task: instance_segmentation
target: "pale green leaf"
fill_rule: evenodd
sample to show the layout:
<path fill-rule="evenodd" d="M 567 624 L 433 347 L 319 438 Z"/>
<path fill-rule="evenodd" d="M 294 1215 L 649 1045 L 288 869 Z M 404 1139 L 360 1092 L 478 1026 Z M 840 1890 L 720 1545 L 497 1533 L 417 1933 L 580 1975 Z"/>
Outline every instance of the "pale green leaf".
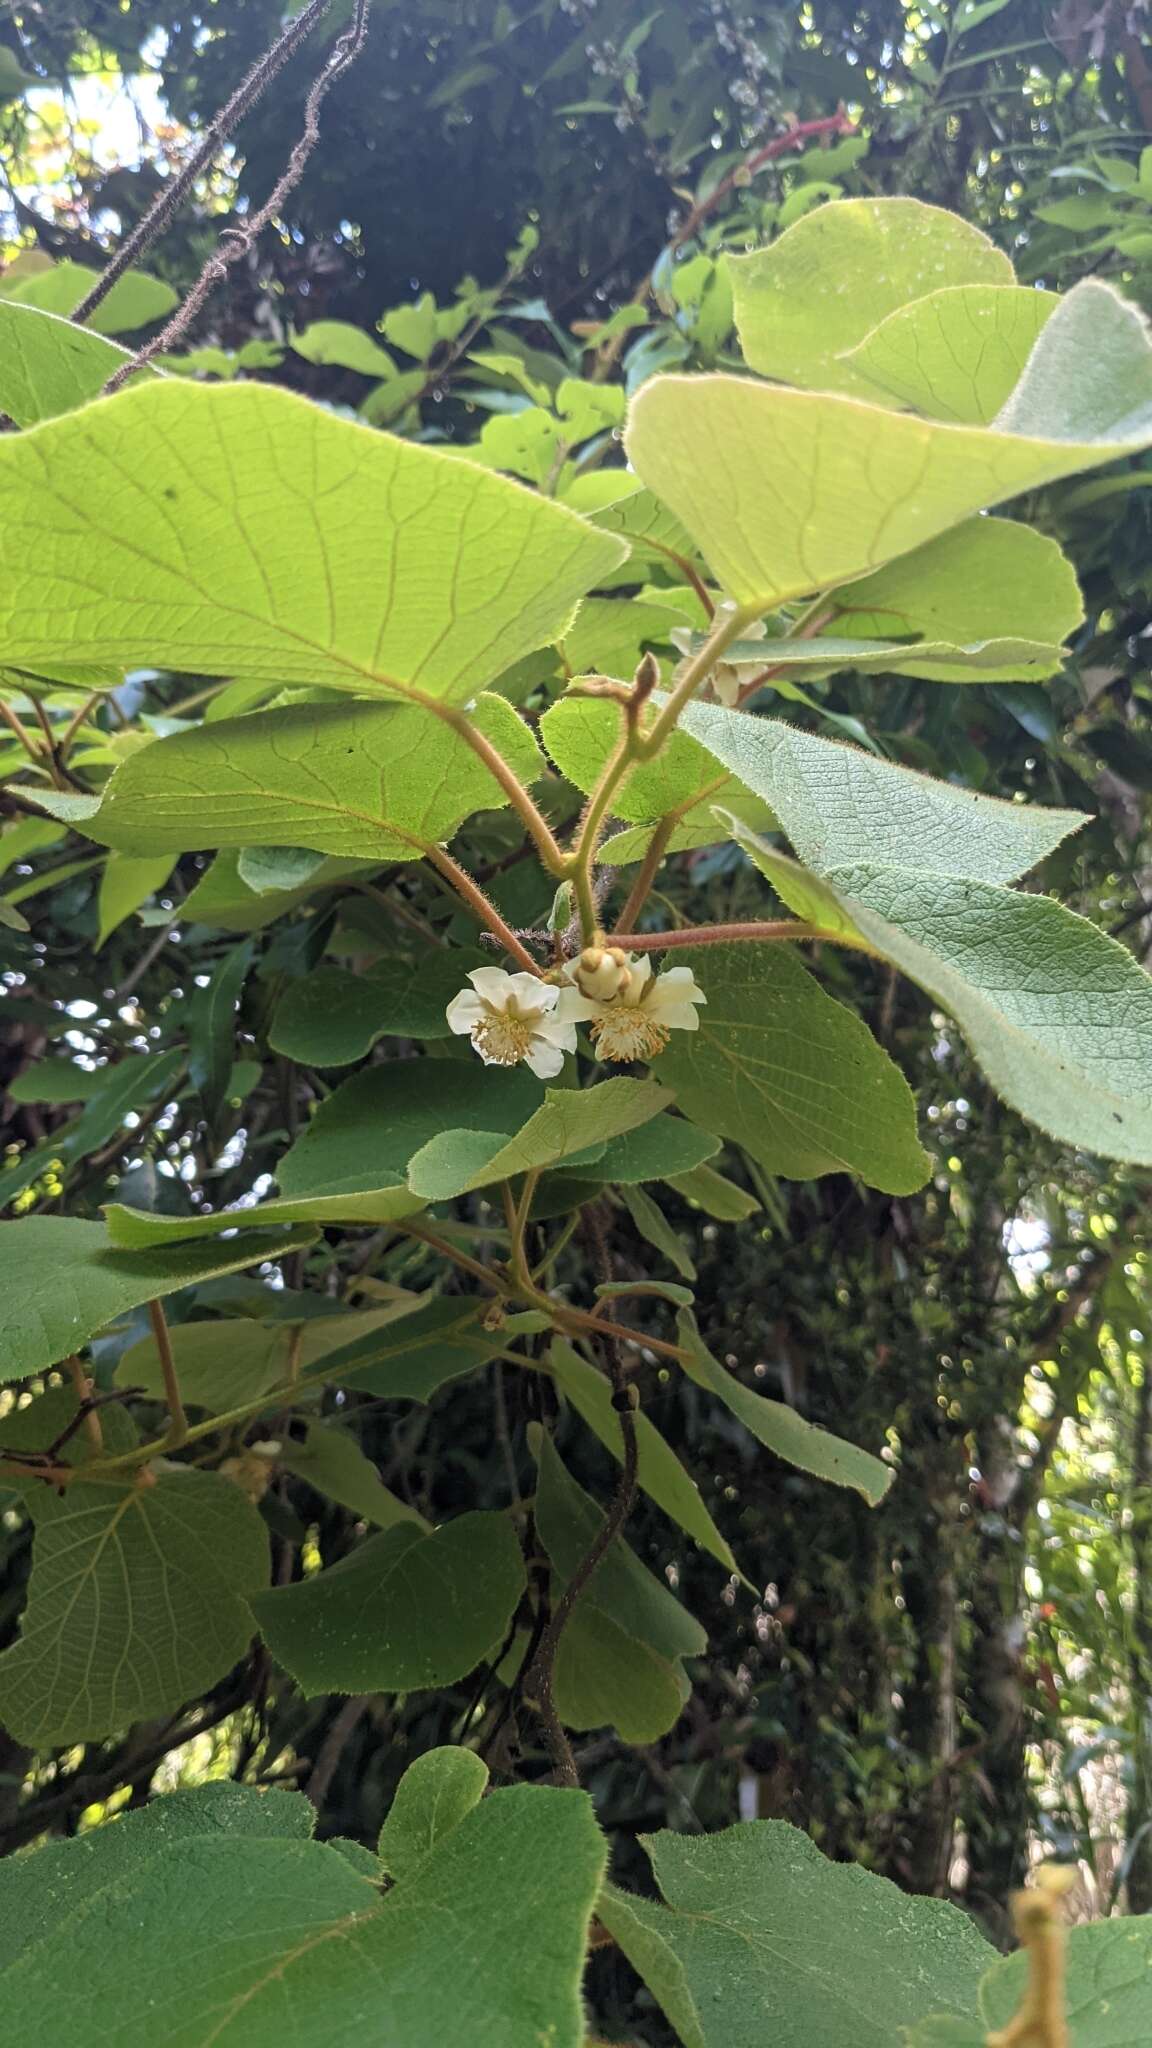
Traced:
<path fill-rule="evenodd" d="M 316 1491 L 346 1507 L 375 1526 L 384 1530 L 402 1522 L 428 1529 L 423 1517 L 382 1483 L 375 1465 L 368 1459 L 350 1432 L 336 1425 L 307 1419 L 303 1440 L 291 1435 L 282 1445 L 280 1461 L 292 1474 L 307 1481 Z"/>
<path fill-rule="evenodd" d="M 291 682 L 335 684 L 363 693 L 411 690 L 460 703 L 518 658 L 563 633 L 577 599 L 623 558 L 623 545 L 560 506 L 449 455 L 371 431 L 267 385 L 211 386 L 161 380 L 4 442 L 0 452 L 0 512 L 6 536 L 2 627 L 9 661 L 103 660 Z M 121 452 L 129 441 L 135 452 L 130 476 L 124 472 Z"/>
<path fill-rule="evenodd" d="M 1152 1915 L 1098 1921 L 1070 1928 L 1066 1941 L 1066 2004 L 1069 2048 L 1143 2048 L 1152 2030 Z M 994 1960 L 979 1986 L 979 2015 L 962 2021 L 941 2016 L 923 2021 L 906 2035 L 908 2048 L 985 2048 L 988 2030 L 1005 2028 L 1016 2015 L 1024 1997 L 1028 1966 L 1025 1952 Z"/>
<path fill-rule="evenodd" d="M 639 1450 L 638 1483 L 664 1513 L 732 1573 L 739 1572 L 732 1550 L 718 1530 L 693 1479 L 648 1417 L 641 1411 L 634 1416 Z M 549 1368 L 560 1390 L 618 1462 L 623 1460 L 623 1442 L 619 1417 L 611 1404 L 611 1387 L 606 1378 L 562 1340 L 554 1341 L 549 1356 Z"/>
<path fill-rule="evenodd" d="M 132 358 L 129 351 L 88 328 L 79 328 L 64 318 L 9 299 L 0 299 L 0 407 L 21 427 L 29 427 L 71 411 L 97 397 L 114 372 Z M 157 373 L 149 369 L 141 374 L 151 377 Z"/>
<path fill-rule="evenodd" d="M 153 322 L 175 309 L 179 297 L 171 285 L 140 270 L 130 269 L 116 282 L 85 325 L 95 334 L 105 336 L 133 330 Z M 65 316 L 71 314 L 97 281 L 98 272 L 67 259 L 29 275 L 5 294 L 10 301 Z"/>
<path fill-rule="evenodd" d="M 663 1833 L 643 1839 L 667 1905 L 628 1895 L 619 1914 L 611 1891 L 601 1901 L 605 1921 L 657 1997 L 670 1984 L 676 2002 L 669 2015 L 693 2017 L 704 2048 L 847 2048 L 893 2048 L 901 2030 L 936 2009 L 961 2014 L 972 2010 L 980 1975 L 994 1954 L 966 1914 L 940 1900 L 911 1897 L 856 1865 L 828 1862 L 805 1836 L 783 1822 L 750 1822 L 707 1836 Z M 669 1954 L 680 1968 L 670 1973 Z"/>
<path fill-rule="evenodd" d="M 444 1686 L 463 1678 L 499 1643 L 527 1583 L 514 1525 L 503 1514 L 474 1512 L 462 1515 L 429 1534 L 407 1520 L 369 1538 L 333 1566 L 301 1583 L 258 1595 L 252 1606 L 271 1651 L 309 1698 L 325 1692 L 404 1691 Z"/>
<path fill-rule="evenodd" d="M 909 198 L 861 198 L 836 202 L 809 213 L 766 248 L 726 258 L 733 284 L 736 322 L 745 358 L 753 370 L 784 383 L 872 397 L 873 388 L 844 356 L 895 310 L 949 285 L 1014 285 L 1012 265 L 981 231 L 954 214 Z"/>
<path fill-rule="evenodd" d="M 497 1792 L 474 1808 L 407 1878 L 382 1897 L 333 1846 L 312 1842 L 228 1838 L 171 1842 L 73 1913 L 46 1916 L 39 1935 L 6 1979 L 6 2020 L 24 2048 L 106 2048 L 110 2012 L 118 2048 L 205 2048 L 213 2039 L 234 2048 L 326 2048 L 359 2040 L 412 2048 L 542 2048 L 580 2048 L 586 2038 L 580 1992 L 589 1922 L 607 1854 L 586 1794 L 520 1785 Z"/>
<path fill-rule="evenodd" d="M 173 857 L 168 853 L 135 855 L 111 851 L 103 869 L 98 898 L 98 949 L 114 931 L 168 881 L 173 865 Z"/>
<path fill-rule="evenodd" d="M 651 822 L 677 810 L 689 822 L 694 805 L 724 804 L 733 809 L 741 808 L 732 799 L 739 795 L 745 809 L 751 797 L 733 774 L 721 774 L 710 751 L 683 731 L 676 731 L 653 761 L 638 764 L 613 799 L 613 815 L 632 822 Z M 549 753 L 564 776 L 587 795 L 594 788 L 619 739 L 621 728 L 620 708 L 609 702 L 571 696 L 559 700 L 543 716 L 540 730 Z M 715 823 L 705 808 L 704 822 L 715 837 Z M 771 818 L 760 823 L 757 829 L 771 830 Z"/>
<path fill-rule="evenodd" d="M 1083 608 L 1074 571 L 1054 540 L 1014 521 L 982 517 L 966 523 L 837 593 L 837 631 L 869 635 L 914 634 L 926 641 L 994 641 L 1009 633 L 1037 643 L 1065 641 L 1083 621 Z M 940 681 L 978 680 L 969 666 L 947 659 L 928 659 L 924 650 L 905 648 L 900 664 L 905 672 Z M 1001 666 L 1001 677 L 1025 679 L 1036 672 L 1033 664 L 1021 663 L 1018 670 Z"/>
<path fill-rule="evenodd" d="M 566 1159 L 598 1158 L 596 1149 L 656 1116 L 671 1101 L 667 1091 L 654 1082 L 617 1079 L 583 1089 L 546 1089 L 543 1103 L 511 1139 L 473 1127 L 463 1131 L 448 1129 L 411 1157 L 408 1176 L 412 1190 L 426 1200 L 444 1200 L 516 1175 L 553 1166 Z"/>
<path fill-rule="evenodd" d="M 32 1569 L 20 1637 L 0 1658 L 0 1715 L 16 1739 L 41 1749 L 102 1738 L 141 1718 L 167 1715 L 214 1684 L 244 1653 L 254 1629 L 246 1598 L 268 1582 L 268 1538 L 263 1522 L 241 1490 L 221 1475 L 168 1466 L 148 1485 L 114 1485 L 77 1479 L 62 1493 L 40 1486 L 28 1498 L 35 1525 Z"/>
<path fill-rule="evenodd" d="M 642 655 L 650 647 L 671 650 L 673 632 L 685 626 L 685 612 L 670 605 L 634 598 L 593 598 L 584 600 L 570 629 L 559 644 L 568 668 L 575 675 L 596 673 L 628 680 L 633 676 Z"/>
<path fill-rule="evenodd" d="M 1075 287 L 1046 324 L 1021 383 L 993 427 L 939 424 L 846 397 L 773 387 L 726 375 L 654 378 L 633 405 L 626 449 L 637 472 L 687 526 L 726 591 L 749 617 L 861 576 L 997 503 L 1152 444 L 1152 354 L 1141 316 L 1103 284 L 1089 279 Z"/>
<path fill-rule="evenodd" d="M 1152 1164 L 1152 981 L 1125 948 L 1047 896 L 1015 893 L 986 884 L 861 863 L 828 873 L 852 918 L 873 944 L 955 1016 L 992 1085 L 1012 1106 L 1053 1136 L 1111 1158 Z"/>
<path fill-rule="evenodd" d="M 916 1138 L 915 1105 L 903 1076 L 857 1016 L 825 994 L 790 947 L 778 943 L 718 945 L 676 956 L 691 968 L 708 1001 L 696 1033 L 675 1032 L 659 1066 L 685 1114 L 748 1149 L 770 1172 L 801 1180 L 846 1170 L 889 1192 L 908 1193 L 924 1185 L 929 1163 Z"/>
<path fill-rule="evenodd" d="M 375 379 L 383 379 L 394 375 L 396 366 L 392 358 L 366 331 L 344 322 L 324 320 L 311 323 L 307 329 L 292 336 L 290 346 L 295 353 L 311 364 L 344 368 Z"/>
<path fill-rule="evenodd" d="M 729 827 L 732 837 L 797 918 L 848 944 L 869 945 L 835 890 L 817 874 L 801 866 L 757 835 L 747 831 L 737 820 L 730 820 Z"/>
<path fill-rule="evenodd" d="M 325 1356 L 321 1368 L 325 1379 L 383 1398 L 427 1402 L 441 1385 L 475 1371 L 507 1348 L 512 1332 L 498 1324 L 489 1331 L 481 1320 L 489 1301 L 455 1297 L 434 1300 L 405 1318 L 399 1330 L 370 1335 Z"/>
<path fill-rule="evenodd" d="M 763 1396 L 746 1386 L 710 1355 L 703 1343 L 690 1310 L 681 1310 L 678 1319 L 681 1346 L 691 1355 L 683 1368 L 696 1383 L 717 1395 L 753 1435 L 785 1462 L 833 1484 L 853 1488 L 873 1507 L 882 1500 L 893 1482 L 894 1470 L 875 1456 L 808 1422 L 795 1408 Z"/>
<path fill-rule="evenodd" d="M 379 861 L 327 857 L 309 879 L 293 889 L 282 892 L 258 894 L 249 888 L 239 875 L 239 849 L 231 849 L 219 854 L 181 904 L 181 921 L 202 923 L 205 927 L 245 933 L 261 929 L 325 889 L 344 882 L 350 877 L 363 878 L 378 870 Z"/>
<path fill-rule="evenodd" d="M 434 1849 L 465 1819 L 487 1791 L 488 1767 L 476 1753 L 461 1747 L 444 1746 L 431 1750 L 415 1760 L 404 1773 L 380 1833 L 377 1852 L 386 1874 L 396 1881 L 408 1881 L 425 1862 Z"/>
<path fill-rule="evenodd" d="M 806 679 L 851 669 L 861 674 L 909 674 L 932 679 L 974 683 L 993 680 L 1038 680 L 1054 674 L 1061 666 L 1064 650 L 1050 638 L 1035 640 L 1008 635 L 962 643 L 928 638 L 911 642 L 852 638 L 828 632 L 805 642 L 736 642 L 727 650 L 722 673 L 731 673 L 741 689 L 770 670 L 765 682 L 781 694 L 811 704 L 811 700 L 787 688 L 787 678 L 800 677 Z M 693 651 L 703 646 L 705 635 L 693 635 Z"/>
<path fill-rule="evenodd" d="M 682 1961 L 663 1940 L 658 1921 L 652 1925 L 635 1910 L 633 1898 L 613 1885 L 606 1883 L 597 1902 L 597 1916 L 610 1933 L 674 2029 L 682 2048 L 708 2048 Z"/>
<path fill-rule="evenodd" d="M 757 1198 L 706 1164 L 683 1173 L 668 1176 L 668 1183 L 682 1198 L 704 1210 L 706 1214 L 724 1222 L 738 1222 L 757 1212 L 762 1207 Z"/>
<path fill-rule="evenodd" d="M 217 722 L 169 736 L 128 757 L 98 799 L 44 791 L 44 807 L 99 843 L 139 852 L 198 850 L 208 847 L 305 847 L 323 853 L 379 859 L 416 859 L 425 845 L 450 838 L 470 812 L 502 806 L 507 799 L 489 770 L 460 736 L 418 707 L 358 703 L 306 704 Z M 529 729 L 504 699 L 485 694 L 472 719 L 518 774 L 530 780 L 539 772 L 539 756 Z"/>
<path fill-rule="evenodd" d="M 553 1687 L 557 1711 L 563 1724 L 576 1731 L 613 1727 L 625 1744 L 655 1743 L 675 1725 L 683 1710 L 687 1693 L 678 1668 L 648 1643 L 633 1636 L 618 1621 L 584 1594 L 570 1616 L 557 1647 L 553 1671 Z"/>
<path fill-rule="evenodd" d="M 857 394 L 900 406 L 936 419 L 964 424 L 988 424 L 995 418 L 1018 382 L 1041 329 L 1060 302 L 1055 293 L 1008 284 L 967 284 L 945 287 L 896 310 L 871 331 L 845 358 L 843 366 L 854 374 Z"/>
<path fill-rule="evenodd" d="M 42 1370 L 82 1347 L 92 1335 L 133 1307 L 202 1281 L 277 1257 L 312 1242 L 313 1232 L 239 1230 L 228 1240 L 207 1245 L 166 1245 L 157 1250 L 130 1251 L 114 1248 L 103 1225 L 77 1219 L 34 1216 L 18 1220 L 0 1232 L 0 1379 L 11 1380 Z"/>
<path fill-rule="evenodd" d="M 819 873 L 856 860 L 903 862 L 913 846 L 918 866 L 929 873 L 960 874 L 989 881 L 1008 882 L 1029 871 L 1085 820 L 1083 813 L 1012 804 L 924 776 L 839 741 L 828 740 L 781 722 L 711 704 L 691 703 L 682 715 L 683 724 L 725 766 L 731 769 L 772 807 L 800 860 Z"/>
<path fill-rule="evenodd" d="M 240 1317 L 174 1324 L 169 1331 L 169 1341 L 185 1405 L 223 1413 L 274 1388 L 283 1387 L 293 1370 L 312 1375 L 324 1357 L 367 1339 L 423 1306 L 424 1297 L 412 1294 L 374 1310 L 318 1316 L 297 1324 L 278 1314 L 261 1321 Z M 152 1398 L 164 1398 L 162 1364 L 152 1335 L 126 1348 L 113 1375 L 117 1387 L 141 1388 Z"/>

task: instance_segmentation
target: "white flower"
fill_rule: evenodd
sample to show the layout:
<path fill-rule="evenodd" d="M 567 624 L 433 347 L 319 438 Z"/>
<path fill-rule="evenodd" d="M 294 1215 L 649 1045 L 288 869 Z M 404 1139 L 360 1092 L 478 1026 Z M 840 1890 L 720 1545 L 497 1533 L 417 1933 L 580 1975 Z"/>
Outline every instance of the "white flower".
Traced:
<path fill-rule="evenodd" d="M 610 1061 L 649 1059 L 666 1049 L 671 1029 L 697 1030 L 699 1023 L 696 1007 L 707 1001 L 689 968 L 676 967 L 654 976 L 648 955 L 632 956 L 629 962 L 630 976 L 613 1001 L 599 1005 L 590 1033 L 600 1058 Z"/>
<path fill-rule="evenodd" d="M 499 968 L 481 968 L 469 974 L 473 989 L 461 991 L 447 1006 L 446 1017 L 453 1034 L 470 1036 L 472 1044 L 485 1063 L 509 1066 L 524 1062 L 539 1078 L 547 1079 L 561 1072 L 564 1054 L 576 1050 L 575 1023 L 598 1015 L 601 1006 L 586 999 L 576 989 L 562 989 L 526 972 L 511 974 Z"/>

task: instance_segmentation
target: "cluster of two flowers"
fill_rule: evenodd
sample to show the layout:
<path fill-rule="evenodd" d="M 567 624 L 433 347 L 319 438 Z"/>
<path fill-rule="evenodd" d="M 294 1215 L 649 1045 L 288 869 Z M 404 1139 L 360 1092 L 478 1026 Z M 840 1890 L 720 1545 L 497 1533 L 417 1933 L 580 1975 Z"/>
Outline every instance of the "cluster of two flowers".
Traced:
<path fill-rule="evenodd" d="M 671 1029 L 697 1029 L 697 1006 L 707 1001 L 689 969 L 680 966 L 655 975 L 647 955 L 627 955 L 616 947 L 589 947 L 565 967 L 563 983 L 549 982 L 526 972 L 511 974 L 499 968 L 481 968 L 468 975 L 473 987 L 458 994 L 447 1007 L 447 1020 L 453 1033 L 468 1036 L 485 1064 L 513 1065 L 522 1062 L 544 1080 L 560 1073 L 565 1054 L 576 1051 L 576 1025 L 586 1021 L 599 1058 L 610 1061 L 650 1059 L 666 1047 Z"/>

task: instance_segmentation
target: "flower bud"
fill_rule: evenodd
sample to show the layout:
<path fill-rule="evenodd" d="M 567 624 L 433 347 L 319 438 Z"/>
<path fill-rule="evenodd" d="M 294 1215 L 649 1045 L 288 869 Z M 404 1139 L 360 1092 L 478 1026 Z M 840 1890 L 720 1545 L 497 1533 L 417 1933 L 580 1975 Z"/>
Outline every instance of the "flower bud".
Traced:
<path fill-rule="evenodd" d="M 590 999 L 603 1002 L 610 1001 L 629 986 L 632 976 L 627 955 L 618 947 L 592 947 L 584 949 L 571 972 L 581 992 Z"/>

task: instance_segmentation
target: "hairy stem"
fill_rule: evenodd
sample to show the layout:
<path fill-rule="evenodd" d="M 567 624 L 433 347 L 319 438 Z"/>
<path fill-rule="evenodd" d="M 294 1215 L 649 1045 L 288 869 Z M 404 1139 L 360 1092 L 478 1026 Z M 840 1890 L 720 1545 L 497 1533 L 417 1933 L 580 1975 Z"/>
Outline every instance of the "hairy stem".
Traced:
<path fill-rule="evenodd" d="M 165 1312 L 161 1300 L 153 1300 L 147 1305 L 154 1339 L 159 1357 L 170 1420 L 169 1430 L 163 1442 L 164 1450 L 179 1448 L 189 1440 L 189 1426 L 181 1395 Z"/>
<path fill-rule="evenodd" d="M 822 941 L 864 952 L 875 958 L 883 957 L 866 941 L 841 932 L 793 920 L 738 922 L 700 927 L 686 927 L 646 933 L 614 932 L 613 943 L 626 950 L 645 951 L 733 942 Z"/>
<path fill-rule="evenodd" d="M 498 938 L 508 954 L 515 959 L 521 968 L 534 974 L 539 974 L 539 964 L 527 950 L 479 887 L 459 864 L 440 847 L 430 844 L 425 847 L 425 856 L 469 907 L 477 918 Z"/>

